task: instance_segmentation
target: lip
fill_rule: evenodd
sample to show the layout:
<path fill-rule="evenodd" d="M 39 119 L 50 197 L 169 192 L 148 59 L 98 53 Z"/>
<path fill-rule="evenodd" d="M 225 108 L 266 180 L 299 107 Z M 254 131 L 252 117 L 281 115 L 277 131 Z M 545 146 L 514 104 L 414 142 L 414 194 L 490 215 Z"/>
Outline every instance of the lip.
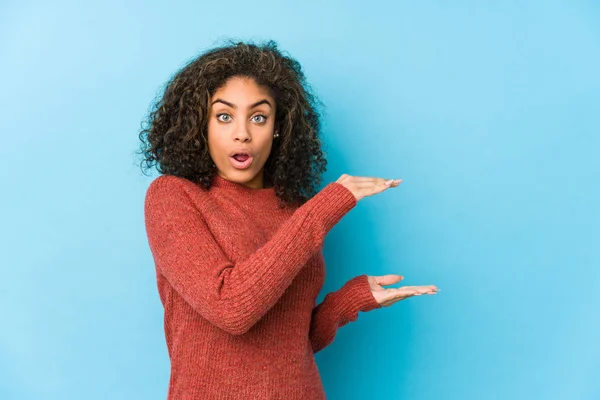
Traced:
<path fill-rule="evenodd" d="M 253 158 L 253 153 L 250 151 L 246 149 L 239 149 L 234 151 L 229 154 L 229 157 L 232 157 L 237 154 L 243 154 L 247 155 L 252 158 Z"/>
<path fill-rule="evenodd" d="M 247 153 L 239 152 L 241 153 L 233 153 L 236 154 L 246 154 L 249 156 L 247 160 L 243 162 L 240 162 L 236 160 L 233 156 L 233 155 L 229 157 L 229 159 L 233 167 L 240 170 L 244 170 L 249 168 L 252 164 L 253 160 L 253 156 L 251 154 Z"/>

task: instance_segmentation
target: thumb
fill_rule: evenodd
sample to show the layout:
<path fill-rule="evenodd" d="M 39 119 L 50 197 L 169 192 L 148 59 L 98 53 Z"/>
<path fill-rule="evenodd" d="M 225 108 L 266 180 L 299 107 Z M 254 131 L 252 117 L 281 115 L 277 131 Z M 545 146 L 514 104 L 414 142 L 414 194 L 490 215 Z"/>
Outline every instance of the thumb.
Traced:
<path fill-rule="evenodd" d="M 388 275 L 380 276 L 376 276 L 374 277 L 377 284 L 382 285 L 391 285 L 401 281 L 404 277 L 400 275 L 392 274 L 386 274 Z"/>

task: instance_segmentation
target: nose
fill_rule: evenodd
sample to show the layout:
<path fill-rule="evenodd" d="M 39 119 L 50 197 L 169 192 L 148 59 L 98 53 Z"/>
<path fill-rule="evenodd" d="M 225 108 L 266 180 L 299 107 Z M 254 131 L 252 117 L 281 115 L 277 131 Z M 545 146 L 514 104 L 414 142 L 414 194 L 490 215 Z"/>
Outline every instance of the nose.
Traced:
<path fill-rule="evenodd" d="M 234 134 L 234 140 L 243 142 L 244 143 L 252 139 L 249 131 L 247 127 L 243 122 L 236 130 Z"/>

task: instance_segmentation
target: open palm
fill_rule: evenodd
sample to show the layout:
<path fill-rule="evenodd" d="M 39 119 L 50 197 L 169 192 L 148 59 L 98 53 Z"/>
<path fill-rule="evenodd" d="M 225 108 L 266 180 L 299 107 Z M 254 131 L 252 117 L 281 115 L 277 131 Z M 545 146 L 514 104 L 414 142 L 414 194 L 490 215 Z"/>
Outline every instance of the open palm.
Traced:
<path fill-rule="evenodd" d="M 372 293 L 378 303 L 385 307 L 390 305 L 398 301 L 414 296 L 419 296 L 423 294 L 428 294 L 432 295 L 437 293 L 438 289 L 435 285 L 421 286 L 405 286 L 397 288 L 384 288 L 383 285 L 391 285 L 401 281 L 404 277 L 400 275 L 389 274 L 382 276 L 368 276 L 368 279 Z"/>

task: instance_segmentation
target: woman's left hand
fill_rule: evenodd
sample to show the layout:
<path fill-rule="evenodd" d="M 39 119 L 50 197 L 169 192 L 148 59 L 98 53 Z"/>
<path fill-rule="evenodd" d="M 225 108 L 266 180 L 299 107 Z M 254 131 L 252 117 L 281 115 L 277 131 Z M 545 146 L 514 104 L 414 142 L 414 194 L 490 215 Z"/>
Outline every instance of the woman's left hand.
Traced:
<path fill-rule="evenodd" d="M 383 288 L 382 285 L 391 285 L 401 281 L 404 277 L 400 275 L 388 274 L 390 275 L 378 276 L 368 276 L 371 291 L 377 302 L 384 307 L 388 306 L 398 301 L 414 296 L 419 296 L 423 294 L 435 294 L 438 292 L 438 288 L 434 285 L 422 286 L 405 286 L 397 288 Z"/>

